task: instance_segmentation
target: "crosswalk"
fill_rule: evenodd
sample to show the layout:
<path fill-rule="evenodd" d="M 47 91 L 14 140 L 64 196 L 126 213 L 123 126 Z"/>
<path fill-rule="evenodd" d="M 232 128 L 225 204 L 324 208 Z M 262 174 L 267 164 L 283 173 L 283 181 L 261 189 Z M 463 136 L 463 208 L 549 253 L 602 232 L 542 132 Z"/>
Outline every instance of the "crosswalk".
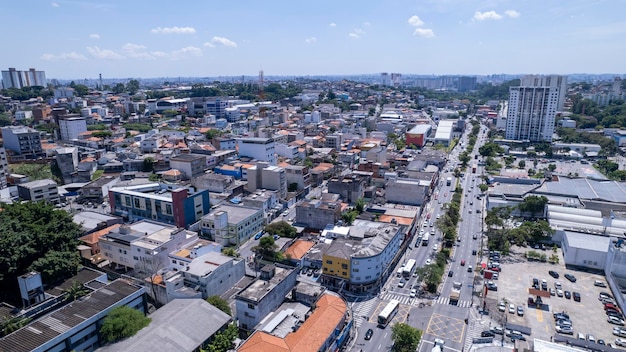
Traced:
<path fill-rule="evenodd" d="M 459 300 L 456 306 L 463 308 L 467 308 L 471 307 L 472 303 L 471 301 L 465 300 Z M 450 303 L 450 298 L 448 297 L 440 297 L 436 300 L 436 304 L 449 305 Z"/>
<path fill-rule="evenodd" d="M 354 324 L 356 328 L 359 328 L 364 320 L 368 320 L 372 310 L 379 302 L 375 299 L 370 299 L 369 301 L 361 302 L 356 305 L 353 310 L 354 318 Z"/>
<path fill-rule="evenodd" d="M 473 343 L 473 340 L 477 338 L 481 338 L 481 332 L 490 329 L 490 324 L 488 319 L 484 320 L 477 314 L 475 310 L 470 310 L 470 315 L 469 324 L 465 338 L 465 341 L 463 351 L 470 351 Z"/>
<path fill-rule="evenodd" d="M 382 295 L 382 300 L 386 301 L 397 300 L 400 304 L 412 306 L 418 306 L 421 301 L 420 299 L 416 298 L 411 298 L 410 296 L 399 294 L 390 293 L 386 293 Z"/>

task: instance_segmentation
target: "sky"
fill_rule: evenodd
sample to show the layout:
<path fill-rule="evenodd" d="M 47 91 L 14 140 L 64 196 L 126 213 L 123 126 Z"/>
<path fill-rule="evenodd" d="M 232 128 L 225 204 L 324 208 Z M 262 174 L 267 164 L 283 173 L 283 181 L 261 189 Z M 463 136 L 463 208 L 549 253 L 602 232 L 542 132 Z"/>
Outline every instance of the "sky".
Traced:
<path fill-rule="evenodd" d="M 0 23 L 3 42 L 0 64 L 2 71 L 12 67 L 22 70 L 33 68 L 45 71 L 47 78 L 70 79 L 95 78 L 101 73 L 104 78 L 201 77 L 257 75 L 260 69 L 267 75 L 289 76 L 373 74 L 381 72 L 430 75 L 459 74 L 479 75 L 505 73 L 512 74 L 624 73 L 626 65 L 626 0 L 380 0 L 319 0 L 315 1 L 273 0 L 188 1 L 130 0 L 89 1 L 75 0 L 2 0 L 3 19 Z"/>

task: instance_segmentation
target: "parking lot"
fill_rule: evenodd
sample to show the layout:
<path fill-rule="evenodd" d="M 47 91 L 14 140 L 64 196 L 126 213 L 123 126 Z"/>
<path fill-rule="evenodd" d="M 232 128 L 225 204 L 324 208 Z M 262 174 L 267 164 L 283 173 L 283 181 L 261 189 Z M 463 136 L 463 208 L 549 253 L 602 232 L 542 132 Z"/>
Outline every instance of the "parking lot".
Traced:
<path fill-rule="evenodd" d="M 555 326 L 552 313 L 566 311 L 570 316 L 575 337 L 580 333 L 593 335 L 596 340 L 601 339 L 615 347 L 615 336 L 611 332 L 616 325 L 608 323 L 603 309 L 603 305 L 598 299 L 599 293 L 603 291 L 611 293 L 610 289 L 594 286 L 594 280 L 605 281 L 603 276 L 574 270 L 566 270 L 560 249 L 556 250 L 560 258 L 560 264 L 529 262 L 523 257 L 523 253 L 531 249 L 516 247 L 512 249 L 513 254 L 502 258 L 502 270 L 497 281 L 498 291 L 489 291 L 485 300 L 492 320 L 501 326 L 505 323 L 511 323 L 526 326 L 532 329 L 531 338 L 538 338 L 550 341 L 551 337 L 555 335 Z M 555 288 L 555 282 L 559 282 L 562 286 L 562 291 L 579 292 L 581 296 L 580 302 L 555 295 L 543 298 L 543 303 L 548 306 L 548 311 L 528 307 L 528 297 L 537 297 L 529 295 L 529 290 L 533 283 L 533 278 L 537 278 L 539 282 L 546 280 L 548 289 Z M 509 303 L 523 306 L 524 312 L 523 316 L 519 316 L 517 312 L 509 313 L 508 308 Z M 503 300 L 507 302 L 507 307 L 504 312 L 498 312 L 498 304 Z M 577 282 L 571 282 L 563 276 L 567 273 L 573 274 Z M 548 270 L 554 270 L 559 274 L 559 278 L 555 279 L 548 274 Z M 546 254 L 551 255 L 551 249 L 547 249 Z"/>

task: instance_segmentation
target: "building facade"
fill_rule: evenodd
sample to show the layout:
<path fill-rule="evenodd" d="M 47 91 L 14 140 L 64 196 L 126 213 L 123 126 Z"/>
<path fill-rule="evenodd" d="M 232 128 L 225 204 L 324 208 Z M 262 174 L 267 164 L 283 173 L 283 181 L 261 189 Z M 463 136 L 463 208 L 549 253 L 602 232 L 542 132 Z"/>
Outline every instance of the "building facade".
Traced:
<path fill-rule="evenodd" d="M 170 167 L 177 170 L 181 171 L 186 179 L 190 179 L 203 174 L 206 168 L 206 159 L 207 159 L 205 155 L 191 154 L 179 154 L 181 155 L 174 156 L 170 158 Z"/>
<path fill-rule="evenodd" d="M 41 141 L 40 132 L 28 127 L 15 127 L 11 126 L 2 128 L 2 135 L 5 149 L 13 151 L 16 155 L 11 158 L 13 159 L 28 160 L 32 160 L 46 156 L 42 148 Z"/>
<path fill-rule="evenodd" d="M 85 117 L 75 116 L 77 117 L 67 117 L 59 119 L 59 127 L 62 140 L 68 141 L 78 139 L 80 134 L 87 131 L 87 126 Z"/>
<path fill-rule="evenodd" d="M 58 186 L 56 182 L 50 179 L 43 179 L 19 184 L 17 186 L 20 199 L 36 202 L 40 201 L 44 201 L 52 203 L 58 203 L 59 199 Z"/>
<path fill-rule="evenodd" d="M 511 140 L 520 140 L 533 142 L 552 141 L 555 125 L 556 112 L 563 108 L 564 101 L 567 90 L 567 78 L 563 76 L 553 75 L 549 76 L 524 76 L 519 87 L 510 87 L 510 93 L 506 126 L 505 138 Z"/>
<path fill-rule="evenodd" d="M 28 71 L 19 71 L 14 68 L 10 68 L 7 70 L 2 72 L 2 77 L 3 85 L 4 89 L 15 88 L 20 89 L 24 87 L 36 86 L 47 87 L 47 83 L 46 76 L 44 71 L 38 71 L 31 67 Z"/>
<path fill-rule="evenodd" d="M 267 189 L 277 191 L 280 198 L 286 198 L 287 194 L 287 178 L 285 169 L 277 166 L 273 166 L 266 162 L 258 162 L 257 164 L 247 169 L 248 191 L 253 192 L 259 189 Z"/>
<path fill-rule="evenodd" d="M 239 246 L 258 233 L 262 230 L 265 223 L 264 214 L 262 208 L 254 208 L 243 206 L 237 206 L 225 204 L 220 204 L 210 211 L 211 212 L 203 216 L 201 220 L 201 228 L 203 236 L 207 237 L 223 246 Z"/>
<path fill-rule="evenodd" d="M 252 158 L 261 161 L 267 162 L 271 165 L 276 165 L 277 161 L 275 153 L 275 143 L 273 138 L 239 138 L 237 141 L 237 147 L 239 155 L 242 156 Z"/>
<path fill-rule="evenodd" d="M 333 202 L 326 202 L 319 200 L 313 200 L 311 201 L 303 201 L 296 206 L 296 223 L 314 229 L 324 229 L 329 224 L 336 224 L 341 218 L 342 207 L 341 203 L 337 201 Z"/>

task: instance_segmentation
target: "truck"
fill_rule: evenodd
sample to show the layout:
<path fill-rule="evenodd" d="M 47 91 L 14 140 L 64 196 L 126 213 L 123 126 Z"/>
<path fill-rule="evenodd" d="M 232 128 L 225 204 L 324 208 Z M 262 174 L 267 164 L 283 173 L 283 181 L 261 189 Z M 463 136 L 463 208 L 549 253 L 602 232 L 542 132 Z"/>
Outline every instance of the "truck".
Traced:
<path fill-rule="evenodd" d="M 434 345 L 431 351 L 432 352 L 442 352 L 443 350 L 444 340 L 443 340 L 436 338 L 434 341 Z"/>
<path fill-rule="evenodd" d="M 447 177 L 446 181 L 446 185 L 449 186 L 451 186 L 452 181 L 452 177 Z"/>
<path fill-rule="evenodd" d="M 460 297 L 460 292 L 462 284 L 459 282 L 454 282 L 453 284 L 453 288 L 450 294 L 449 299 L 450 297 L 449 304 L 452 305 L 457 305 L 459 301 Z"/>
<path fill-rule="evenodd" d="M 477 169 L 477 165 L 475 162 L 472 166 L 472 173 L 476 173 Z"/>
<path fill-rule="evenodd" d="M 428 232 L 424 234 L 422 238 L 422 246 L 427 246 L 429 243 L 430 233 Z"/>

